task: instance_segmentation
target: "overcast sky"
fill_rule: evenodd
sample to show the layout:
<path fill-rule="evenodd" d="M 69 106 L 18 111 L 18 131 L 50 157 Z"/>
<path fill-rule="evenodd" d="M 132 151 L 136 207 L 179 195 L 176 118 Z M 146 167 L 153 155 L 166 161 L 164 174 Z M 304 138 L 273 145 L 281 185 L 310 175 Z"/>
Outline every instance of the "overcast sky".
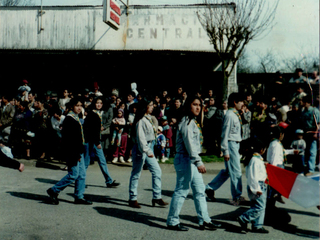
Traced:
<path fill-rule="evenodd" d="M 268 35 L 262 39 L 250 42 L 247 49 L 249 54 L 256 50 L 264 52 L 272 48 L 274 52 L 280 52 L 286 56 L 299 55 L 303 54 L 307 55 L 314 51 L 319 53 L 319 0 L 280 0 L 277 11 L 275 21 L 276 25 Z M 129 0 L 129 5 L 151 5 L 174 4 L 187 4 L 202 3 L 204 0 Z M 43 5 L 102 5 L 102 0 L 43 0 Z M 34 0 L 37 6 L 42 0 Z M 266 0 L 270 2 L 275 0 Z M 123 2 L 127 2 L 127 0 L 123 0 Z"/>

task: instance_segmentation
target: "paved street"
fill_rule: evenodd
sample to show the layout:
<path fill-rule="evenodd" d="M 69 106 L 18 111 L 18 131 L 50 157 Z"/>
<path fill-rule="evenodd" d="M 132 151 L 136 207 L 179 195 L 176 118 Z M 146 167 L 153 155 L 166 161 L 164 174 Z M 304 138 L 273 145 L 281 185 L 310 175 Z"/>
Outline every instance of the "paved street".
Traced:
<path fill-rule="evenodd" d="M 151 175 L 149 171 L 143 171 L 139 184 L 139 194 L 138 199 L 143 208 L 137 210 L 127 206 L 129 177 L 131 169 L 129 165 L 108 165 L 112 177 L 121 183 L 120 187 L 112 189 L 105 188 L 104 180 L 97 163 L 89 167 L 87 174 L 87 188 L 85 194 L 86 198 L 93 201 L 93 205 L 87 206 L 73 204 L 73 187 L 66 188 L 59 196 L 60 202 L 58 206 L 50 204 L 46 191 L 65 175 L 66 171 L 59 170 L 65 165 L 59 164 L 37 164 L 32 160 L 28 161 L 24 160 L 26 167 L 23 173 L 5 168 L 0 168 L 0 204 L 0 239 L 69 239 L 188 239 L 286 239 L 290 240 L 297 239 L 319 239 L 319 210 L 315 208 L 305 209 L 287 199 L 285 205 L 277 204 L 279 208 L 286 211 L 291 217 L 291 222 L 287 228 L 279 230 L 267 225 L 265 228 L 269 230 L 269 234 L 263 235 L 250 232 L 246 234 L 241 232 L 235 218 L 248 208 L 248 202 L 238 208 L 229 204 L 230 194 L 230 186 L 228 181 L 216 192 L 217 202 L 207 202 L 210 215 L 215 221 L 222 224 L 222 228 L 215 231 L 199 231 L 191 191 L 184 204 L 181 214 L 181 222 L 191 229 L 187 232 L 174 232 L 166 229 L 166 220 L 168 212 L 168 208 L 151 207 Z M 161 164 L 162 171 L 163 199 L 170 202 L 175 184 L 175 173 L 173 165 Z M 218 172 L 223 167 L 223 163 L 211 163 L 206 165 L 208 173 L 204 175 L 205 183 L 209 182 Z M 246 187 L 244 187 L 244 194 L 247 198 Z M 245 186 L 246 179 L 242 178 Z"/>

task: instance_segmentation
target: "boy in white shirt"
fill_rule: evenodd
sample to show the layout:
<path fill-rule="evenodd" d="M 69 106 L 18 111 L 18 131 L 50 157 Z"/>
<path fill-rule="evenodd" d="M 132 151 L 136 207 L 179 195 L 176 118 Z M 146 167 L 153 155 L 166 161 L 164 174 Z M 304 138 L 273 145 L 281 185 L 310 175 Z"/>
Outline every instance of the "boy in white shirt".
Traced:
<path fill-rule="evenodd" d="M 252 232 L 261 233 L 268 233 L 268 230 L 264 229 L 263 226 L 266 206 L 267 194 L 267 186 L 265 182 L 267 177 L 267 174 L 265 164 L 261 155 L 263 155 L 266 149 L 265 144 L 259 140 L 255 140 L 254 148 L 250 155 L 245 158 L 250 160 L 246 168 L 247 186 L 247 191 L 251 202 L 250 205 L 250 209 L 237 218 L 242 230 L 247 231 L 247 224 L 252 222 Z"/>
<path fill-rule="evenodd" d="M 284 148 L 281 142 L 283 140 L 284 136 L 284 129 L 278 126 L 274 126 L 276 127 L 272 127 L 271 132 L 272 137 L 273 137 L 269 145 L 267 152 L 267 162 L 273 165 L 284 169 L 284 164 L 287 160 L 286 156 L 290 154 L 298 154 L 300 150 L 290 149 L 284 149 Z M 274 189 L 270 187 L 270 192 L 268 198 L 275 198 L 275 200 L 283 204 L 285 203 L 282 198 L 280 194 Z"/>

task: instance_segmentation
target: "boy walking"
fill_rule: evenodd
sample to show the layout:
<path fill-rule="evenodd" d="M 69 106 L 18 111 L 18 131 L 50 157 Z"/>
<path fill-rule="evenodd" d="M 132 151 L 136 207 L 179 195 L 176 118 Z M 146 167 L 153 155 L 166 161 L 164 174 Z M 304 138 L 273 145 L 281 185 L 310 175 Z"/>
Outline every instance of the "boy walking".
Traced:
<path fill-rule="evenodd" d="M 225 181 L 230 177 L 231 181 L 231 192 L 233 200 L 231 202 L 233 205 L 238 206 L 240 202 L 245 198 L 241 197 L 242 191 L 242 175 L 240 161 L 240 156 L 239 151 L 241 139 L 242 139 L 241 134 L 242 122 L 241 117 L 238 111 L 240 111 L 244 103 L 241 94 L 237 93 L 232 93 L 229 97 L 228 104 L 231 108 L 227 111 L 223 121 L 221 138 L 221 149 L 223 153 L 225 164 L 225 169 L 222 169 L 219 173 L 206 187 L 206 193 L 209 199 L 215 201 L 214 195 L 216 190 L 220 188 Z"/>

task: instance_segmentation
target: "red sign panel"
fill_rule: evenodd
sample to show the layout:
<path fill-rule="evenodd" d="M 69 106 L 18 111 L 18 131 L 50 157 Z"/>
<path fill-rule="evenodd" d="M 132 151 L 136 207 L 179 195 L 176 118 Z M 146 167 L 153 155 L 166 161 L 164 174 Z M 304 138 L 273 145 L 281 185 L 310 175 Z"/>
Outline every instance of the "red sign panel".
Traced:
<path fill-rule="evenodd" d="M 110 14 L 110 18 L 114 21 L 119 25 L 120 25 L 120 18 L 117 16 L 119 15 L 117 15 L 113 12 L 111 10 Z"/>
<path fill-rule="evenodd" d="M 121 11 L 119 6 L 115 4 L 112 0 L 110 0 L 110 5 L 111 9 L 112 9 L 120 16 L 121 15 Z"/>

